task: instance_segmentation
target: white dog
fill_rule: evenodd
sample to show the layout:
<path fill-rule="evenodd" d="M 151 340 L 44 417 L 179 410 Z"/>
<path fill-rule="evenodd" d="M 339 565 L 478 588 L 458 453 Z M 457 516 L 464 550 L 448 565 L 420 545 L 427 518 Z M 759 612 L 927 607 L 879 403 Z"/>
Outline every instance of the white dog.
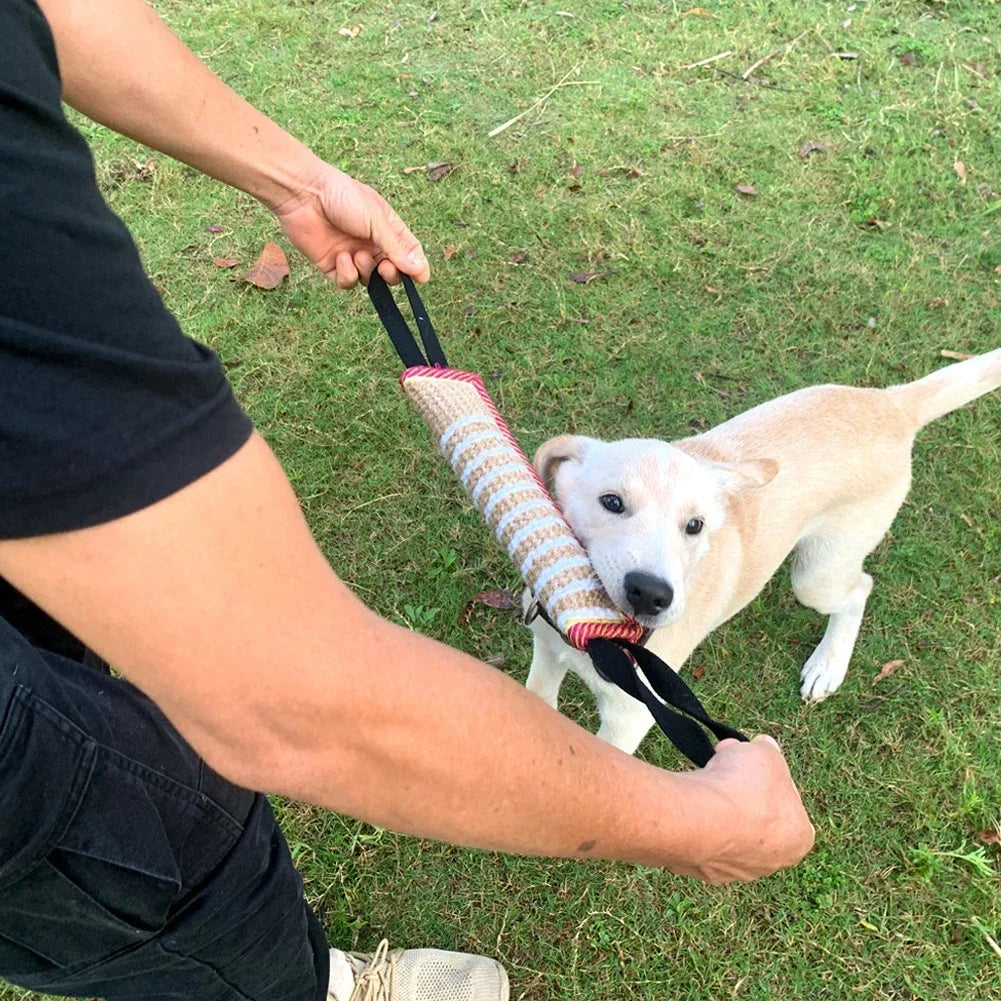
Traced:
<path fill-rule="evenodd" d="M 824 637 L 801 670 L 803 699 L 820 700 L 835 692 L 844 679 L 873 581 L 862 564 L 889 528 L 908 491 L 911 478 L 911 450 L 916 432 L 929 422 L 1001 385 L 1001 348 L 938 371 L 918 381 L 881 390 L 825 386 L 804 389 L 763 404 L 703 434 L 673 443 L 638 438 L 608 443 L 584 437 L 560 436 L 541 446 L 534 462 L 616 604 L 653 631 L 647 646 L 677 671 L 704 637 L 751 601 L 792 551 L 792 585 L 799 602 L 829 617 Z M 575 671 L 596 694 L 601 720 L 598 736 L 633 754 L 653 722 L 647 708 L 598 676 L 586 656 L 568 646 L 545 620 L 533 620 L 534 652 L 527 687 L 555 707 L 566 670 Z"/>

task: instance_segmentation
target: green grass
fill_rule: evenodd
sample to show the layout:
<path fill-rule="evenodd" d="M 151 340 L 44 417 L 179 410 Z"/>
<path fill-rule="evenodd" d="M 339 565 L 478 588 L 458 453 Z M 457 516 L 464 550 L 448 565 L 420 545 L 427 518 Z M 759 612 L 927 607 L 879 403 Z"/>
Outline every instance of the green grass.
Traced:
<path fill-rule="evenodd" d="M 606 436 L 680 437 L 781 393 L 818 381 L 878 385 L 920 376 L 941 364 L 940 348 L 974 352 L 998 347 L 1001 298 L 1001 55 L 997 4 L 988 1 L 841 3 L 706 2 L 711 19 L 687 2 L 494 0 L 481 4 L 160 0 L 171 25 L 231 84 L 335 163 L 381 189 L 423 239 L 436 272 L 426 297 L 454 363 L 480 371 L 526 449 L 568 429 Z M 939 1001 L 1001 998 L 1001 966 L 984 933 L 1001 938 L 999 849 L 976 844 L 976 831 L 1001 823 L 999 667 L 1001 607 L 1001 400 L 995 395 L 933 425 L 918 440 L 912 496 L 868 566 L 877 582 L 847 682 L 831 702 L 804 707 L 797 694 L 798 669 L 822 633 L 820 618 L 795 604 L 784 572 L 746 611 L 707 640 L 691 661 L 706 668 L 698 689 L 714 710 L 739 726 L 780 736 L 819 832 L 816 851 L 796 869 L 753 885 L 714 889 L 636 866 L 518 859 L 462 850 L 390 834 L 304 806 L 279 807 L 310 895 L 336 943 L 370 949 L 383 934 L 395 942 L 487 951 L 508 964 L 515 997 L 541 1001 L 771 999 Z M 228 254 L 248 262 L 278 228 L 257 204 L 157 154 L 151 178 L 138 178 L 130 160 L 150 154 L 98 127 L 86 126 L 109 198 L 134 231 L 151 273 L 188 331 L 221 353 L 240 397 L 285 465 L 330 562 L 374 607 L 525 678 L 531 645 L 512 612 L 491 612 L 462 626 L 459 612 L 477 591 L 519 583 L 395 388 L 398 365 L 363 293 L 338 294 L 291 254 L 292 279 L 272 294 L 233 283 L 210 260 Z M 487 136 L 569 73 L 573 82 L 495 138 Z M 441 159 L 460 164 L 438 184 L 403 168 Z M 571 683 L 565 711 L 593 727 L 593 705 Z M 652 735 L 639 752 L 651 762 L 680 767 L 664 741 Z M 743 82 L 744 68 L 804 32 L 796 43 Z M 874 687 L 880 665 L 895 658 L 906 665 Z M 567 280 L 580 270 L 608 272 L 586 286 Z M 729 49 L 735 54 L 703 68 L 682 67 Z M 811 139 L 830 148 L 802 157 Z"/>

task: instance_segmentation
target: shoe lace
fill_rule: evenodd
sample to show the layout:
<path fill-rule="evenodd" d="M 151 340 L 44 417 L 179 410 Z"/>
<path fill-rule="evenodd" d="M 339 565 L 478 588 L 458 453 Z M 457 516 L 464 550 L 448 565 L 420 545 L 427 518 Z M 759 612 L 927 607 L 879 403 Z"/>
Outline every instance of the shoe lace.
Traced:
<path fill-rule="evenodd" d="M 367 961 L 365 968 L 356 976 L 354 989 L 348 1001 L 392 1001 L 392 991 L 395 966 L 400 954 L 398 950 L 390 954 L 388 940 L 383 939 L 378 945 L 375 951 Z"/>

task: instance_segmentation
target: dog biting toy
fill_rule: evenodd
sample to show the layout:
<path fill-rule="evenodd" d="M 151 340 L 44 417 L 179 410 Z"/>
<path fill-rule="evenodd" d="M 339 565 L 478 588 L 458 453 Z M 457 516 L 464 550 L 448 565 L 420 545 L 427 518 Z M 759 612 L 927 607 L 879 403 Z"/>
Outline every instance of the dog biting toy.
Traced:
<path fill-rule="evenodd" d="M 645 704 L 675 747 L 700 767 L 707 763 L 715 750 L 696 719 L 718 738 L 747 739 L 736 730 L 710 718 L 689 688 L 666 664 L 642 646 L 645 628 L 614 605 L 597 576 L 586 553 L 501 416 L 478 375 L 450 368 L 412 279 L 403 275 L 403 282 L 426 354 L 422 353 L 386 282 L 374 271 L 368 287 L 370 298 L 406 369 L 400 379 L 405 395 L 426 423 L 478 511 L 517 566 L 537 604 L 538 612 L 574 647 L 588 654 L 599 674 Z"/>

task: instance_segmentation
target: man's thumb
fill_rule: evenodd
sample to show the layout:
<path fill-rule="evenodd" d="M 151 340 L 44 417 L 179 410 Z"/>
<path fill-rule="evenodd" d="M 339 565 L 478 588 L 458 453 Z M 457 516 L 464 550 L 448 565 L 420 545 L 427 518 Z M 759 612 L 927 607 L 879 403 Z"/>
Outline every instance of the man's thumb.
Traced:
<path fill-rule="evenodd" d="M 385 203 L 382 212 L 377 213 L 373 222 L 373 240 L 379 248 L 399 270 L 421 281 L 426 281 L 430 274 L 429 266 L 421 244 L 395 211 Z"/>

